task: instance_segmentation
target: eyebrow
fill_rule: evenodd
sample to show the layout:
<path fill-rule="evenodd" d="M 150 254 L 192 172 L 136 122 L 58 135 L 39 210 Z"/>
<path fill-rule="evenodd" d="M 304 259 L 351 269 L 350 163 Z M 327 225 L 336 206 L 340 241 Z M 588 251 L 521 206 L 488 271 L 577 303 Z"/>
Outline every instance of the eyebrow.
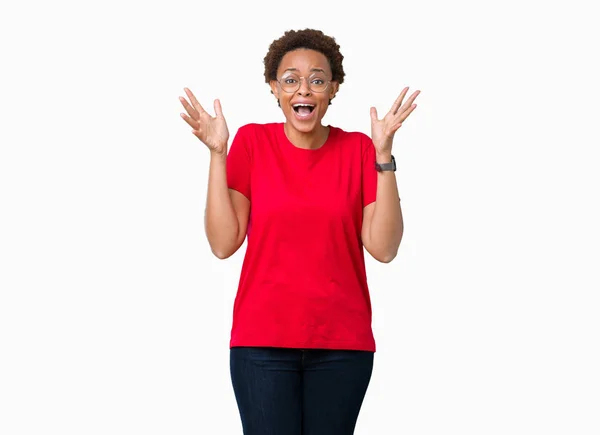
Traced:
<path fill-rule="evenodd" d="M 320 72 L 325 73 L 325 70 L 324 70 L 320 68 L 313 68 L 309 71 L 312 72 Z M 298 71 L 298 69 L 294 68 L 288 68 L 284 71 Z"/>

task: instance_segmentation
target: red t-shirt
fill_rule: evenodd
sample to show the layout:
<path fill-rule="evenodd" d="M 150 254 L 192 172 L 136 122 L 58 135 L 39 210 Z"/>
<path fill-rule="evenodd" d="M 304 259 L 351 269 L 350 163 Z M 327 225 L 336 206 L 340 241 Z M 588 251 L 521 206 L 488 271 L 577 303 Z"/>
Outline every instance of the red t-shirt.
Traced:
<path fill-rule="evenodd" d="M 318 149 L 301 149 L 292 144 L 286 136 L 283 123 L 249 124 L 239 129 L 231 145 L 227 158 L 227 185 L 250 199 L 250 213 L 247 235 L 247 248 L 234 305 L 230 347 L 243 346 L 338 349 L 376 351 L 371 325 L 372 317 L 361 236 L 363 207 L 375 201 L 377 185 L 374 144 L 368 136 L 359 132 L 346 132 L 333 126 L 324 145 Z"/>

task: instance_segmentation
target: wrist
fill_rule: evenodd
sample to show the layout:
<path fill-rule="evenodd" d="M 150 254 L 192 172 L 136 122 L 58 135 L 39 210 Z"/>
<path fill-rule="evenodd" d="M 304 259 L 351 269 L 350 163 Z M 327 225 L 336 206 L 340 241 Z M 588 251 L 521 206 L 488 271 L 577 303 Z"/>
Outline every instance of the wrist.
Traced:
<path fill-rule="evenodd" d="M 219 151 L 212 150 L 210 151 L 211 159 L 222 160 L 226 160 L 227 156 L 227 147 L 225 147 L 223 151 L 219 152 Z"/>
<path fill-rule="evenodd" d="M 381 152 L 377 151 L 376 154 L 376 162 L 379 163 L 390 163 L 392 160 L 392 153 L 390 149 L 389 151 L 385 151 Z"/>

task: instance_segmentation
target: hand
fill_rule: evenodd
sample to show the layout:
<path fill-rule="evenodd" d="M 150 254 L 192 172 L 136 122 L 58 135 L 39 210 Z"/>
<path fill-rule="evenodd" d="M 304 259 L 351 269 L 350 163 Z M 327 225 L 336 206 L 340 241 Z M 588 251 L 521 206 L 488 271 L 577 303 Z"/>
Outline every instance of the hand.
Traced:
<path fill-rule="evenodd" d="M 372 138 L 377 154 L 390 154 L 392 146 L 394 134 L 402 125 L 404 121 L 417 106 L 416 104 L 411 105 L 421 91 L 415 91 L 402 107 L 400 106 L 409 88 L 406 86 L 394 103 L 392 107 L 382 120 L 378 120 L 377 112 L 375 107 L 371 107 L 370 111 L 371 117 Z"/>
<path fill-rule="evenodd" d="M 181 117 L 193 128 L 192 133 L 202 141 L 211 151 L 220 155 L 227 155 L 227 145 L 229 134 L 225 119 L 223 115 L 219 99 L 214 100 L 214 106 L 216 117 L 212 117 L 200 104 L 194 95 L 188 88 L 184 89 L 192 104 L 191 106 L 184 97 L 178 97 L 189 115 L 181 113 Z"/>

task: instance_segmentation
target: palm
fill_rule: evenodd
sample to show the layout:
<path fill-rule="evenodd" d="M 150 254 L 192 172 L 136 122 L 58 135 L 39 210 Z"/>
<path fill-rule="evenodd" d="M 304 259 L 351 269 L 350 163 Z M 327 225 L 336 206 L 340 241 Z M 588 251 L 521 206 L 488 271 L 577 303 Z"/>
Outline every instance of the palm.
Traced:
<path fill-rule="evenodd" d="M 212 151 L 220 153 L 226 153 L 226 149 L 229 136 L 228 128 L 223 114 L 219 100 L 215 100 L 214 105 L 216 116 L 214 117 L 204 110 L 194 95 L 189 89 L 185 88 L 185 91 L 191 102 L 191 106 L 184 97 L 180 97 L 181 102 L 189 115 L 181 114 L 182 118 L 193 128 L 192 133 L 197 137 Z"/>
<path fill-rule="evenodd" d="M 409 88 L 407 86 L 401 93 L 392 106 L 389 112 L 382 119 L 378 119 L 376 110 L 373 106 L 371 109 L 371 136 L 375 146 L 378 151 L 384 151 L 390 149 L 393 141 L 394 134 L 402 125 L 404 121 L 416 107 L 416 105 L 411 105 L 421 91 L 415 91 L 402 107 L 400 106 Z"/>
<path fill-rule="evenodd" d="M 221 117 L 212 117 L 206 111 L 204 114 L 200 116 L 200 127 L 197 135 L 201 141 L 211 148 L 215 148 L 222 144 L 226 144 L 229 138 L 229 134 L 225 119 Z"/>
<path fill-rule="evenodd" d="M 392 127 L 393 123 L 393 118 L 392 120 L 389 112 L 383 119 L 379 120 L 372 120 L 371 127 L 371 133 L 372 139 L 375 144 L 383 144 L 387 141 L 394 138 L 395 131 Z"/>

